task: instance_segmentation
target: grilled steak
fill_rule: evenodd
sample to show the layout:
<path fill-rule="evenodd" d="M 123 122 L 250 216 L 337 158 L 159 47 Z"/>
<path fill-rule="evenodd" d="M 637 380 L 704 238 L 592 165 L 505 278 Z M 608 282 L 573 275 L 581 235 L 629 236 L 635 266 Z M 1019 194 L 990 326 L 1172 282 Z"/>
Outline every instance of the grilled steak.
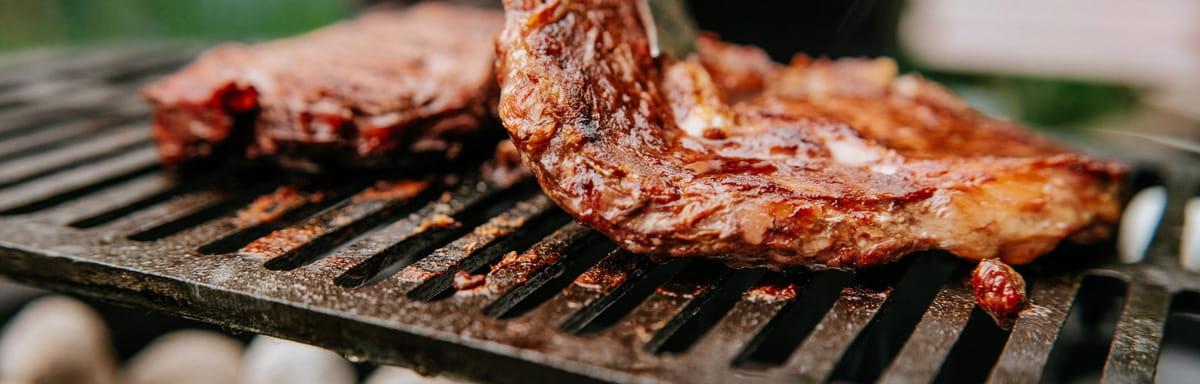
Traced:
<path fill-rule="evenodd" d="M 789 66 L 774 64 L 760 51 L 704 39 L 696 56 L 682 60 L 653 57 L 634 0 L 547 1 L 506 0 L 507 23 L 497 45 L 501 91 L 499 114 L 521 155 L 548 195 L 577 219 L 613 238 L 625 249 L 661 258 L 696 257 L 719 259 L 737 267 L 822 265 L 836 267 L 863 267 L 892 262 L 915 250 L 943 249 L 970 260 L 995 259 L 1022 265 L 1053 249 L 1064 238 L 1087 241 L 1103 237 L 1119 216 L 1119 182 L 1125 167 L 1071 153 L 1015 124 L 981 115 L 948 90 L 914 75 L 898 76 L 896 65 L 888 59 L 816 60 L 798 56 Z M 1022 286 L 992 279 L 991 286 Z"/>
<path fill-rule="evenodd" d="M 493 41 L 502 24 L 500 12 L 431 2 L 400 11 L 378 11 L 295 38 L 249 46 L 230 43 L 210 50 L 185 69 L 143 90 L 156 109 L 153 130 L 164 162 L 170 166 L 210 157 L 276 158 L 287 164 L 307 168 L 331 165 L 370 167 L 393 165 L 418 159 L 454 158 L 494 113 L 496 88 L 493 72 Z"/>

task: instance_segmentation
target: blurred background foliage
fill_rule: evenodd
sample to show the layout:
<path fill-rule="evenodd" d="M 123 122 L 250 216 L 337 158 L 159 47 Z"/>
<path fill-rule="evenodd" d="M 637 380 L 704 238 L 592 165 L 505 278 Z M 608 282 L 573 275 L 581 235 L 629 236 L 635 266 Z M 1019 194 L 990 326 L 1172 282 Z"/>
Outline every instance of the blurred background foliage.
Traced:
<path fill-rule="evenodd" d="M 911 64 L 902 66 L 902 72 L 914 71 L 948 86 L 976 107 L 990 114 L 1018 120 L 1038 128 L 1071 130 L 1079 128 L 1099 118 L 1126 113 L 1140 105 L 1137 90 L 1129 86 L 1045 77 L 1016 76 L 1010 75 L 965 74 L 930 69 Z"/>
<path fill-rule="evenodd" d="M 0 0 L 0 51 L 34 47 L 44 45 L 83 44 L 132 39 L 178 38 L 203 40 L 258 39 L 296 34 L 350 15 L 354 4 L 346 0 Z"/>
<path fill-rule="evenodd" d="M 946 84 L 989 113 L 1020 120 L 1036 126 L 1071 127 L 1100 116 L 1123 111 L 1138 104 L 1137 92 L 1125 86 L 1036 77 L 981 74 L 961 74 L 924 68 L 904 59 L 906 55 L 896 42 L 896 22 L 903 7 L 892 1 L 853 1 L 841 6 L 815 2 L 765 1 L 731 7 L 722 1 L 695 0 L 691 4 L 702 28 L 716 30 L 731 41 L 762 45 L 778 60 L 785 62 L 790 52 L 802 51 L 815 55 L 845 56 L 884 55 L 898 57 L 905 71 L 919 71 Z M 134 39 L 182 39 L 210 42 L 225 40 L 259 40 L 296 34 L 350 16 L 363 0 L 0 0 L 0 53 L 49 45 L 83 45 Z M 744 23 L 751 16 L 756 23 Z M 783 10 L 778 12 L 763 12 L 770 9 Z"/>

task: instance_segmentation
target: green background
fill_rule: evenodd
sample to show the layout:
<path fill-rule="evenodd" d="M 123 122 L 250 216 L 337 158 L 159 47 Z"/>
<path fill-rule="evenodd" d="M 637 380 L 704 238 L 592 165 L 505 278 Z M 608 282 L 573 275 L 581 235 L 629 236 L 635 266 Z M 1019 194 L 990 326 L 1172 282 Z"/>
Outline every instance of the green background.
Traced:
<path fill-rule="evenodd" d="M 293 34 L 311 29 L 351 14 L 354 3 L 348 0 L 0 0 L 0 51 L 48 45 L 91 43 L 125 39 L 174 38 L 213 40 L 236 39 L 259 39 Z"/>

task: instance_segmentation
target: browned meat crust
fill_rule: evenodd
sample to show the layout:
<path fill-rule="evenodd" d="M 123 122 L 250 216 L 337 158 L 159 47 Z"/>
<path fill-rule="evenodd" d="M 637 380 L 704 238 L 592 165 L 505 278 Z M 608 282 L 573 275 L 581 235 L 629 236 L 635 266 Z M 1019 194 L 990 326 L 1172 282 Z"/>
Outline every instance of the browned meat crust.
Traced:
<path fill-rule="evenodd" d="M 434 3 L 421 4 L 402 11 L 379 11 L 294 38 L 254 45 L 227 44 L 208 51 L 183 70 L 143 90 L 156 109 L 153 130 L 165 163 L 173 165 L 211 156 L 278 157 L 285 163 L 307 168 L 331 164 L 369 167 L 392 164 L 398 159 L 429 157 L 455 158 L 464 139 L 477 133 L 493 114 L 496 90 L 492 68 L 494 35 L 501 29 L 502 16 L 496 11 Z"/>
<path fill-rule="evenodd" d="M 1017 315 L 1023 308 L 1027 301 L 1024 278 L 1011 267 L 995 259 L 985 259 L 980 262 L 972 273 L 971 282 L 974 289 L 974 296 L 979 307 L 991 316 L 1002 328 L 1010 328 Z"/>
<path fill-rule="evenodd" d="M 700 257 L 721 259 L 732 265 L 781 267 L 817 264 L 838 267 L 861 267 L 891 262 L 915 250 L 942 249 L 971 260 L 997 258 L 1012 264 L 1025 264 L 1054 248 L 1064 237 L 1085 242 L 1103 236 L 1119 216 L 1119 181 L 1125 172 L 1124 166 L 1071 153 L 1015 124 L 983 116 L 946 89 L 914 75 L 899 76 L 891 60 L 816 60 L 800 57 L 787 66 L 772 64 L 761 51 L 702 40 L 696 57 L 680 61 L 652 58 L 633 0 L 550 1 L 546 0 L 505 0 L 507 23 L 497 44 L 501 92 L 499 114 L 524 160 L 549 196 L 580 221 L 608 235 L 629 251 L 666 257 Z"/>

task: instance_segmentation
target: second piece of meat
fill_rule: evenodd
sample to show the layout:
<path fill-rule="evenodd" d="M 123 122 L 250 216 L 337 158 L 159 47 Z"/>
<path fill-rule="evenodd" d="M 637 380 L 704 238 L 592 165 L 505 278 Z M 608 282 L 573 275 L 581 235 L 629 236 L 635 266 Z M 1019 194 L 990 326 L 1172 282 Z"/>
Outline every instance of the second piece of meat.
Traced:
<path fill-rule="evenodd" d="M 496 94 L 493 41 L 503 22 L 498 11 L 436 3 L 421 3 L 405 10 L 378 11 L 298 37 L 255 45 L 227 44 L 208 51 L 185 69 L 143 90 L 156 109 L 153 129 L 164 163 L 173 166 L 211 157 L 274 158 L 291 167 L 313 170 L 326 166 L 376 167 L 402 165 L 422 159 L 453 159 L 462 153 L 462 144 L 478 136 L 493 117 Z"/>

